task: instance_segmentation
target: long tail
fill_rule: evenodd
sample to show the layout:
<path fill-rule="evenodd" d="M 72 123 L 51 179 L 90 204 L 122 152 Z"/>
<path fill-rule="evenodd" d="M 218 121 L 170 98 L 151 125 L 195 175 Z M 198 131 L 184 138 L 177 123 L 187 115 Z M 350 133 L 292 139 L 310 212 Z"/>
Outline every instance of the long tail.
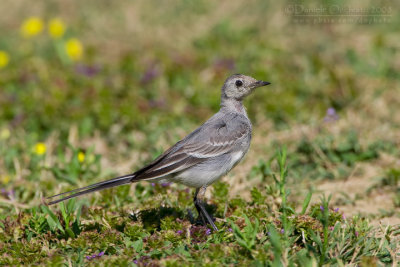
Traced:
<path fill-rule="evenodd" d="M 130 183 L 136 175 L 134 174 L 130 174 L 128 175 L 127 175 L 115 178 L 105 181 L 94 184 L 84 187 L 73 190 L 63 193 L 52 196 L 47 198 L 47 200 L 52 200 L 52 201 L 48 202 L 48 205 L 52 205 L 63 201 L 72 198 L 82 195 L 90 193 L 109 188 L 113 187 Z M 51 199 L 57 198 L 59 198 L 54 200 Z"/>

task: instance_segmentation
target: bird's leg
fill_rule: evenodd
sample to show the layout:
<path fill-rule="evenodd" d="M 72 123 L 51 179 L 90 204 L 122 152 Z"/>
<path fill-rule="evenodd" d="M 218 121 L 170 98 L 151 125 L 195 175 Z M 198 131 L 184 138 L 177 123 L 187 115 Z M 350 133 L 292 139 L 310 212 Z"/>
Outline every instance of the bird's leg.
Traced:
<path fill-rule="evenodd" d="M 205 187 L 203 187 L 196 189 L 195 195 L 194 198 L 194 204 L 205 226 L 206 224 L 207 226 L 207 221 L 212 226 L 215 231 L 218 231 L 218 229 L 214 223 L 211 216 L 208 214 L 204 206 L 204 204 L 202 200 L 204 197 L 205 192 L 207 187 L 203 186 Z"/>
<path fill-rule="evenodd" d="M 205 190 L 202 188 L 197 188 L 194 197 L 194 204 L 202 221 L 204 225 L 207 225 L 206 217 L 203 214 L 201 206 L 203 206 L 203 204 L 201 198 L 203 198 Z M 202 190 L 202 192 L 199 191 Z"/>

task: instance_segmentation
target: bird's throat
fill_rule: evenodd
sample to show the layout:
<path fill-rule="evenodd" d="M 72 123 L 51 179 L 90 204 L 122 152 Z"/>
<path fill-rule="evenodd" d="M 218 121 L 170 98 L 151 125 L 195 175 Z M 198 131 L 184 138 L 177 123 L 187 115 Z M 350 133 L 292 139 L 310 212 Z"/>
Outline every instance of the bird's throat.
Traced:
<path fill-rule="evenodd" d="M 244 106 L 243 105 L 242 101 L 241 101 L 234 99 L 223 99 L 221 102 L 221 109 L 223 109 L 232 112 L 239 113 L 243 114 L 247 116 L 247 114 Z"/>

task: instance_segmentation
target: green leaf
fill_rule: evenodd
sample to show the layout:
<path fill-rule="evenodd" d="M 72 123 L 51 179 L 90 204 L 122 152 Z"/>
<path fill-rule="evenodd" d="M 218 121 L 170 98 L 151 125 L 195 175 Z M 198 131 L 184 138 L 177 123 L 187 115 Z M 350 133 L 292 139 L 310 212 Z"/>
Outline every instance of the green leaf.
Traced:
<path fill-rule="evenodd" d="M 138 254 L 140 252 L 143 250 L 143 240 L 141 239 L 139 239 L 137 240 L 132 243 L 132 246 Z"/>
<path fill-rule="evenodd" d="M 312 191 L 309 191 L 304 201 L 302 206 L 302 210 L 300 214 L 305 214 L 306 211 L 308 207 L 312 197 L 312 193 L 313 195 Z"/>
<path fill-rule="evenodd" d="M 41 205 L 42 212 L 48 215 L 46 218 L 47 221 L 51 229 L 54 230 L 57 228 L 63 233 L 64 233 L 64 229 L 61 224 L 57 217 L 47 206 L 43 205 Z"/>

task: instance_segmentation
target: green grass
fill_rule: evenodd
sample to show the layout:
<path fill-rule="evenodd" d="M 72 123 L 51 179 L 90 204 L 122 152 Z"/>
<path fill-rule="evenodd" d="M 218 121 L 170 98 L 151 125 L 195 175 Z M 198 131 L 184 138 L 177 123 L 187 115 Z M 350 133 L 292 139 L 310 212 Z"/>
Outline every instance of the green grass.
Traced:
<path fill-rule="evenodd" d="M 349 23 L 310 25 L 291 23 L 285 8 L 293 3 L 281 3 L 258 0 L 218 3 L 208 0 L 185 1 L 175 0 L 165 5 L 156 0 L 97 2 L 71 0 L 58 2 L 46 1 L 32 6 L 29 1 L 5 1 L 0 11 L 0 50 L 8 54 L 9 62 L 0 68 L 0 265 L 47 265 L 78 266 L 85 265 L 196 266 L 237 265 L 266 266 L 308 266 L 325 265 L 378 266 L 398 264 L 400 235 L 399 132 L 400 125 L 398 84 L 399 80 L 399 19 L 394 12 L 400 8 L 397 3 L 386 4 L 393 12 L 389 23 L 360 25 Z M 212 115 L 219 107 L 220 87 L 227 76 L 234 73 L 242 73 L 272 82 L 271 86 L 258 90 L 244 102 L 254 126 L 252 146 L 245 160 L 221 181 L 210 187 L 207 209 L 215 215 L 219 233 L 197 224 L 197 214 L 192 202 L 194 192 L 182 186 L 141 183 L 108 190 L 50 207 L 43 206 L 43 198 L 134 171 L 153 159 Z M 29 16 L 37 16 L 45 22 L 43 32 L 30 38 L 21 37 L 20 26 Z M 66 33 L 59 39 L 54 39 L 47 33 L 47 21 L 59 16 L 66 24 Z M 70 58 L 64 45 L 72 38 L 78 39 L 85 48 L 78 62 Z M 334 1 L 330 4 L 369 8 L 378 4 L 358 1 Z M 314 1 L 305 1 L 303 5 L 314 6 Z M 327 115 L 328 108 L 334 108 L 334 115 Z"/>
<path fill-rule="evenodd" d="M 192 196 L 188 190 L 176 188 L 169 185 L 151 185 L 137 186 L 133 196 L 127 196 L 125 187 L 104 192 L 101 202 L 103 207 L 87 206 L 83 200 L 72 200 L 59 204 L 59 211 L 54 212 L 46 206 L 42 205 L 25 210 L 14 216 L 3 216 L 1 238 L 3 242 L 1 262 L 4 265 L 20 265 L 30 263 L 52 265 L 69 262 L 76 264 L 93 263 L 127 265 L 141 264 L 184 265 L 213 264 L 292 265 L 310 266 L 314 264 L 343 264 L 351 262 L 378 261 L 386 264 L 392 262 L 397 245 L 391 241 L 391 236 L 399 234 L 400 229 L 390 227 L 378 232 L 373 231 L 366 220 L 356 217 L 346 219 L 342 212 L 329 204 L 330 198 L 322 197 L 319 203 L 309 206 L 312 194 L 308 195 L 303 202 L 286 203 L 285 181 L 287 173 L 285 162 L 286 157 L 285 152 L 278 155 L 279 168 L 276 172 L 275 183 L 261 188 L 252 188 L 252 200 L 246 201 L 239 198 L 229 200 L 226 184 L 219 182 L 214 189 L 219 189 L 209 209 L 219 218 L 216 223 L 220 229 L 217 233 L 204 226 L 197 226 L 192 216 Z M 130 214 L 123 207 L 133 204 L 142 208 L 138 211 Z M 281 205 L 273 206 L 275 201 L 281 201 Z M 295 211 L 299 206 L 303 206 L 300 212 Z"/>

